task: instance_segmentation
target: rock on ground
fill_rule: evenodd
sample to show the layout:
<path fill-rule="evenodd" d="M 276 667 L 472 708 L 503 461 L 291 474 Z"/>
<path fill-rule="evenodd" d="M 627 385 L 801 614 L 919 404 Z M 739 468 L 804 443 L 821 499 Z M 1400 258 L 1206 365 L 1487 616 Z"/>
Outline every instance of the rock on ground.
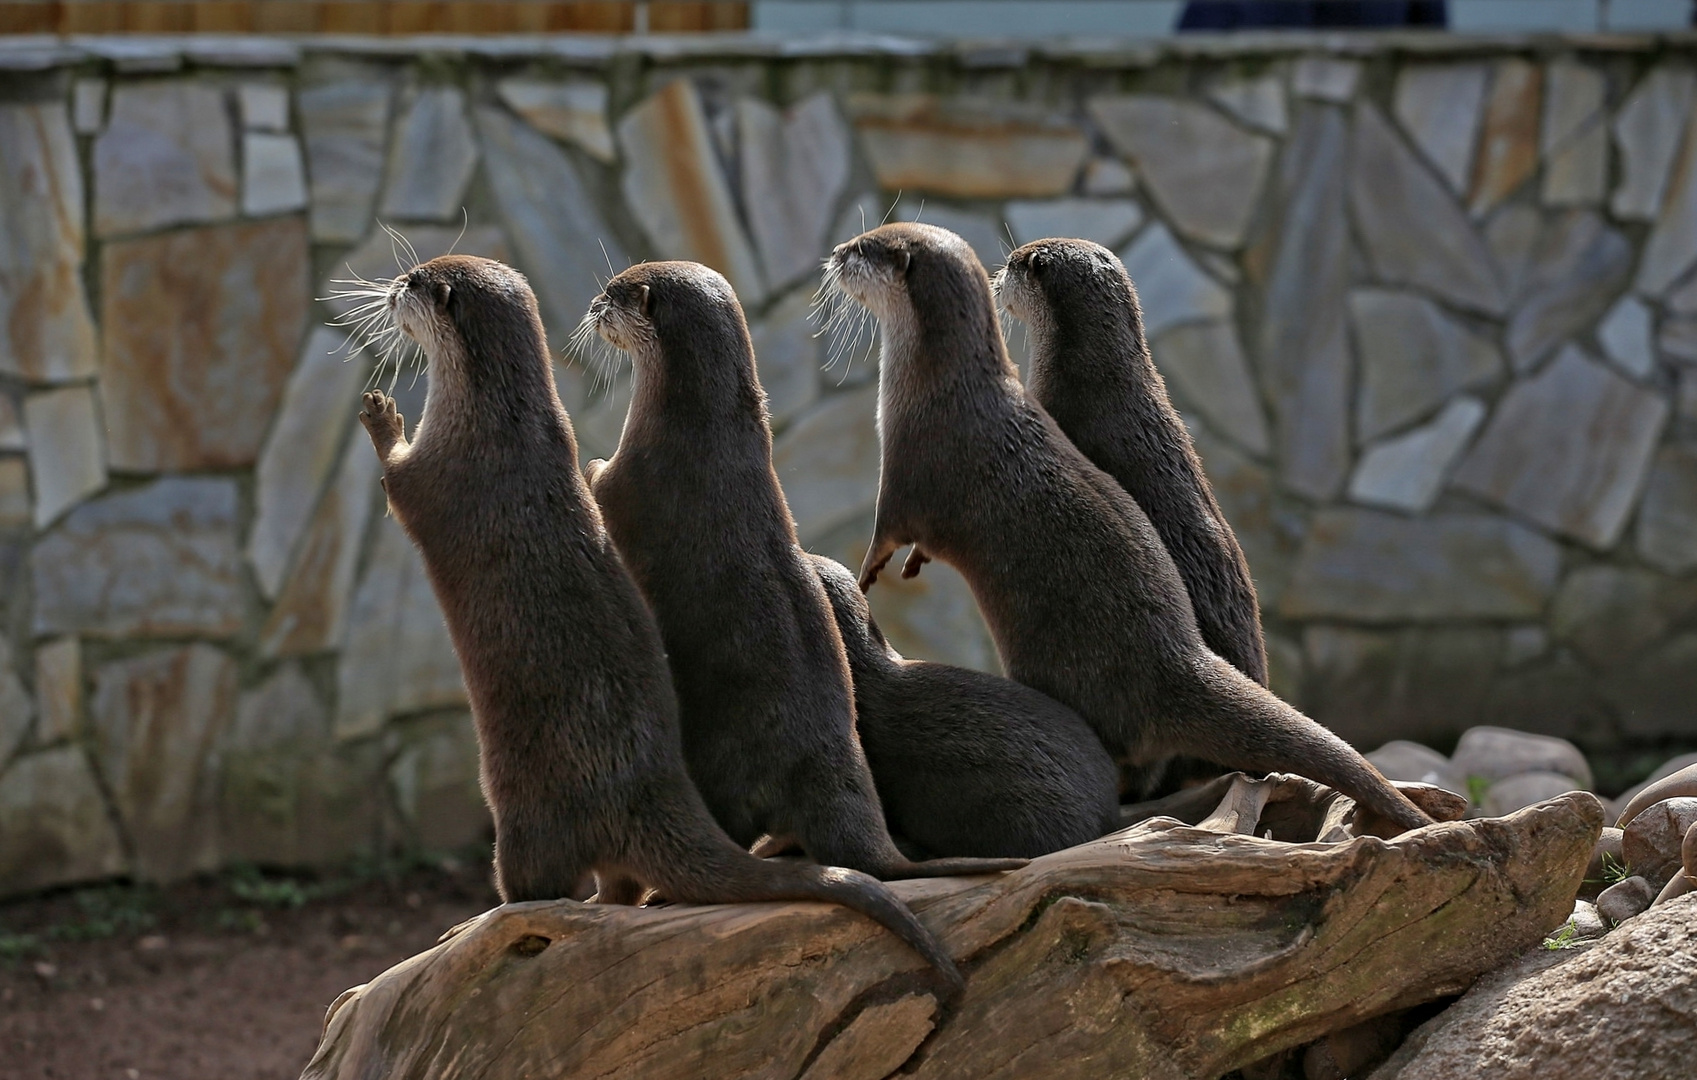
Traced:
<path fill-rule="evenodd" d="M 1691 957 L 1697 953 L 1697 896 L 1688 895 L 1663 904 L 1631 921 L 1588 949 L 1538 951 L 1476 986 L 1460 1002 L 1416 1031 L 1370 1080 L 1460 1080 L 1488 1076 L 1495 1080 L 1543 1080 L 1560 1077 L 1583 1077 L 1587 1080 L 1638 1080 L 1689 1075 L 1697 1054 L 1697 981 L 1691 977 Z"/>

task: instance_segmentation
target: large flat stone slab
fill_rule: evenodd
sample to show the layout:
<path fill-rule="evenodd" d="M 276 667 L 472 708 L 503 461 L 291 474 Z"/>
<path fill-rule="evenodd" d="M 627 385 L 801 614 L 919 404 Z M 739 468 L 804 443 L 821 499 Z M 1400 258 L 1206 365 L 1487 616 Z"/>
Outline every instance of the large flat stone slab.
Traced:
<path fill-rule="evenodd" d="M 135 873 L 146 881 L 171 881 L 218 866 L 216 815 L 214 811 L 217 761 L 215 749 L 236 708 L 236 665 L 225 653 L 202 643 L 111 662 L 96 670 L 91 708 L 94 754 L 135 852 Z"/>
<path fill-rule="evenodd" d="M 1499 316 L 1509 300 L 1485 243 L 1444 185 L 1401 140 L 1373 105 L 1364 101 L 1354 108 L 1349 183 L 1350 201 L 1369 259 L 1380 278 L 1390 284 L 1418 287 L 1464 309 Z"/>
<path fill-rule="evenodd" d="M 465 112 L 464 94 L 455 87 L 438 86 L 419 89 L 397 117 L 385 171 L 387 177 L 379 208 L 384 219 L 445 221 L 460 214 L 465 193 L 478 159 L 478 147 Z"/>
<path fill-rule="evenodd" d="M 1697 581 L 1669 581 L 1665 576 L 1640 567 L 1597 564 L 1574 570 L 1567 575 L 1551 609 L 1548 625 L 1556 637 L 1601 671 L 1619 670 L 1644 652 L 1697 609 Z"/>
<path fill-rule="evenodd" d="M 1308 105 L 1299 110 L 1291 140 L 1274 181 L 1279 218 L 1258 252 L 1267 267 L 1257 354 L 1263 391 L 1273 411 L 1275 453 L 1283 479 L 1292 489 L 1311 498 L 1327 499 L 1338 493 L 1349 471 L 1351 450 L 1349 389 L 1352 363 L 1346 320 L 1346 291 L 1350 277 L 1350 236 L 1346 211 L 1347 127 L 1343 111 L 1331 106 Z"/>
<path fill-rule="evenodd" d="M 875 421 L 878 394 L 874 384 L 830 395 L 812 410 L 798 418 L 774 444 L 773 465 L 782 486 L 803 547 L 811 545 L 834 528 L 872 508 L 876 500 L 879 465 L 879 444 Z"/>
<path fill-rule="evenodd" d="M 1427 415 L 1460 391 L 1491 385 L 1504 374 L 1505 364 L 1492 341 L 1476 333 L 1423 297 L 1409 292 L 1360 288 L 1349 293 L 1349 311 L 1360 353 L 1360 382 L 1356 396 L 1356 431 L 1363 442 L 1379 438 Z"/>
<path fill-rule="evenodd" d="M 1475 214 L 1485 214 L 1535 175 L 1539 160 L 1539 129 L 1544 72 L 1538 65 L 1519 58 L 1509 58 L 1495 63 L 1481 129 L 1480 141 L 1469 191 L 1469 209 Z"/>
<path fill-rule="evenodd" d="M 1605 190 L 1608 164 L 1608 135 L 1604 110 L 1608 82 L 1601 71 L 1574 60 L 1560 59 L 1547 65 L 1541 147 L 1545 161 L 1542 200 L 1546 205 L 1565 206 L 1600 203 Z"/>
<path fill-rule="evenodd" d="M 1229 317 L 1234 302 L 1230 291 L 1202 269 L 1163 224 L 1156 223 L 1145 230 L 1127 247 L 1120 252 L 1120 257 L 1137 290 L 1143 313 L 1145 334 L 1153 339 L 1175 326 Z"/>
<path fill-rule="evenodd" d="M 491 813 L 483 797 L 479 777 L 479 747 L 471 714 L 462 711 L 425 717 L 401 726 L 399 748 L 388 767 L 388 779 L 409 843 L 423 850 L 459 850 L 488 837 L 492 832 Z"/>
<path fill-rule="evenodd" d="M 1403 67 L 1395 82 L 1393 110 L 1399 122 L 1456 193 L 1465 193 L 1472 174 L 1473 160 L 1483 113 L 1483 105 L 1491 71 L 1484 63 L 1453 64 L 1413 64 Z"/>
<path fill-rule="evenodd" d="M 625 161 L 621 187 L 626 202 L 662 258 L 698 261 L 724 274 L 744 304 L 757 304 L 766 293 L 767 283 L 758 258 L 736 212 L 735 199 L 719 163 L 705 109 L 695 86 L 688 78 L 674 80 L 620 118 L 616 130 Z"/>
<path fill-rule="evenodd" d="M 36 713 L 35 703 L 20 680 L 10 644 L 0 639 L 0 762 L 8 761 L 30 732 Z"/>
<path fill-rule="evenodd" d="M 852 95 L 847 106 L 880 188 L 888 191 L 929 192 L 964 198 L 1040 197 L 1058 195 L 1068 191 L 1090 151 L 1086 136 L 1069 122 L 1039 110 L 1019 108 L 985 100 L 958 99 L 945 101 L 928 94 L 860 94 Z"/>
<path fill-rule="evenodd" d="M 243 163 L 242 212 L 249 216 L 264 216 L 303 209 L 308 203 L 304 165 L 299 143 L 292 135 L 261 132 L 245 132 L 242 139 Z"/>
<path fill-rule="evenodd" d="M 324 481 L 335 464 L 336 453 L 348 429 L 332 418 L 357 414 L 359 391 L 368 376 L 369 364 L 362 355 L 349 356 L 345 336 L 327 328 L 317 328 L 311 333 L 285 386 L 282 403 L 261 452 L 255 472 L 255 512 L 246 550 L 262 592 L 268 597 L 276 597 L 290 557 Z"/>
<path fill-rule="evenodd" d="M 39 709 L 39 720 L 35 742 L 41 745 L 48 745 L 63 740 L 76 738 L 81 734 L 84 693 L 84 672 L 80 637 L 66 636 L 42 642 L 35 649 L 35 687 Z"/>
<path fill-rule="evenodd" d="M 0 528 L 11 528 L 21 525 L 28 525 L 33 519 L 33 505 L 29 488 L 29 473 L 27 461 L 22 458 L 7 456 L 0 458 Z"/>
<path fill-rule="evenodd" d="M 143 472 L 240 467 L 255 462 L 267 422 L 275 409 L 305 331 L 310 287 L 306 222 L 296 217 L 178 232 L 106 245 L 102 262 L 104 341 L 103 402 L 109 462 L 114 469 Z"/>
<path fill-rule="evenodd" d="M 1351 477 L 1348 491 L 1355 502 L 1413 513 L 1425 513 L 1436 501 L 1450 470 L 1487 414 L 1483 401 L 1461 394 L 1449 402 L 1429 423 L 1368 447 Z"/>
<path fill-rule="evenodd" d="M 1372 623 L 1480 619 L 1538 618 L 1554 590 L 1562 556 L 1557 544 L 1530 529 L 1498 517 L 1481 514 L 1448 514 L 1416 519 L 1376 511 L 1336 509 L 1316 513 L 1292 577 L 1278 608 L 1288 618 L 1335 618 Z"/>
<path fill-rule="evenodd" d="M 1659 297 L 1681 280 L 1697 259 L 1697 109 L 1688 114 L 1679 149 L 1668 174 L 1667 193 L 1641 255 L 1635 285 L 1638 291 L 1648 296 Z"/>
<path fill-rule="evenodd" d="M 1136 166 L 1147 190 L 1179 231 L 1196 240 L 1225 249 L 1241 246 L 1274 154 L 1273 140 L 1244 130 L 1199 103 L 1151 94 L 1091 98 L 1087 108 L 1113 147 Z"/>
<path fill-rule="evenodd" d="M 821 260 L 829 253 L 825 236 L 849 177 L 852 160 L 849 129 L 828 92 L 820 91 L 782 111 L 759 99 L 743 97 L 735 103 L 742 205 L 769 284 L 776 289 L 805 276 L 817 276 Z"/>
<path fill-rule="evenodd" d="M 63 103 L 0 106 L 0 328 L 0 372 L 32 382 L 53 382 L 89 377 L 96 372 L 99 351 L 82 276 L 85 238 L 84 188 L 76 146 Z"/>
<path fill-rule="evenodd" d="M 1209 100 L 1249 127 L 1277 135 L 1285 135 L 1289 126 L 1289 115 L 1284 80 L 1275 73 L 1252 78 L 1229 77 L 1211 81 L 1204 90 Z"/>
<path fill-rule="evenodd" d="M 1587 358 L 1576 348 L 1568 347 L 1544 371 L 1509 388 L 1482 436 L 1457 471 L 1455 485 L 1506 507 L 1538 525 L 1603 550 L 1613 546 L 1626 525 L 1670 409 L 1664 399 Z"/>
<path fill-rule="evenodd" d="M 353 595 L 356 573 L 367 526 L 372 514 L 381 470 L 377 457 L 358 430 L 347 439 L 339 469 L 324 492 L 303 533 L 292 566 L 270 614 L 260 632 L 260 654 L 269 657 L 308 655 L 332 650 L 342 643 L 347 610 Z"/>
<path fill-rule="evenodd" d="M 777 429 L 817 401 L 821 391 L 823 351 L 824 342 L 811 318 L 811 292 L 804 288 L 795 290 L 781 301 L 761 319 L 750 324 L 750 334 L 755 353 L 759 380 L 766 393 L 771 422 Z"/>
<path fill-rule="evenodd" d="M 234 139 L 224 93 L 214 85 L 186 79 L 122 83 L 113 92 L 109 125 L 95 140 L 93 153 L 95 233 L 104 239 L 179 224 L 214 222 L 235 217 L 239 190 L 234 157 Z"/>
<path fill-rule="evenodd" d="M 1302 638 L 1306 674 L 1303 710 L 1355 746 L 1369 746 L 1386 738 L 1434 741 L 1457 734 L 1489 718 L 1488 705 L 1492 682 L 1498 677 L 1503 635 L 1497 627 L 1477 624 L 1370 627 L 1316 623 L 1303 627 Z M 1388 774 L 1392 779 L 1423 780 L 1466 795 L 1465 779 L 1457 776 L 1442 756 L 1427 752 L 1442 762 L 1439 778 Z M 1379 753 L 1368 757 L 1378 765 Z"/>
<path fill-rule="evenodd" d="M 545 324 L 553 341 L 562 345 L 600 290 L 598 274 L 626 268 L 630 261 L 618 239 L 601 216 L 576 169 L 562 149 L 540 133 L 495 108 L 477 108 L 474 115 L 487 163 L 487 174 L 508 233 L 537 294 Z"/>
<path fill-rule="evenodd" d="M 333 729 L 339 740 L 378 735 L 391 715 L 465 705 L 465 692 L 451 640 L 417 550 L 392 518 L 384 517 L 378 523 L 376 541 L 347 616 L 347 631 L 337 667 L 338 700 Z"/>
<path fill-rule="evenodd" d="M 29 463 L 35 498 L 33 514 L 36 528 L 44 528 L 105 486 L 108 478 L 99 411 L 92 386 L 72 386 L 30 394 L 24 401 L 24 420 L 31 444 Z"/>
<path fill-rule="evenodd" d="M 315 242 L 354 242 L 367 233 L 383 171 L 384 151 L 393 91 L 385 81 L 354 78 L 306 88 L 297 95 L 297 106 L 307 156 L 311 199 L 311 231 Z"/>
<path fill-rule="evenodd" d="M 126 864 L 121 843 L 83 751 L 75 746 L 62 746 L 17 758 L 0 776 L 0 895 L 17 895 L 66 884 L 112 877 L 124 871 Z"/>
<path fill-rule="evenodd" d="M 1131 199 L 1062 198 L 1051 200 L 1014 200 L 1005 205 L 1005 215 L 1015 243 L 1020 244 L 1051 237 L 1081 238 L 1112 248 L 1122 243 L 1142 225 L 1145 216 L 1140 205 Z"/>
<path fill-rule="evenodd" d="M 209 478 L 165 478 L 142 487 L 129 489 L 81 506 L 36 544 L 30 555 L 34 597 L 33 631 L 37 634 L 76 633 L 111 639 L 140 637 L 229 636 L 241 630 L 244 615 L 238 535 L 238 490 L 234 480 Z"/>
<path fill-rule="evenodd" d="M 1178 325 L 1150 344 L 1153 361 L 1182 404 L 1194 406 L 1216 430 L 1251 452 L 1265 457 L 1271 450 L 1271 442 L 1257 387 L 1231 322 L 1222 320 Z"/>
<path fill-rule="evenodd" d="M 608 90 L 604 83 L 589 81 L 553 81 L 514 77 L 500 80 L 496 90 L 504 103 L 537 130 L 578 147 L 598 159 L 609 164 L 616 160 L 617 152 L 607 118 Z"/>
<path fill-rule="evenodd" d="M 328 709 L 297 665 L 286 662 L 261 684 L 240 696 L 234 719 L 219 747 L 218 827 L 220 856 L 227 862 L 238 860 L 269 866 L 319 866 L 341 862 L 369 851 L 374 830 L 381 829 L 388 796 L 383 780 L 383 749 L 377 739 L 346 746 L 332 742 Z"/>
<path fill-rule="evenodd" d="M 1610 199 L 1610 209 L 1618 219 L 1655 220 L 1667 194 L 1670 176 L 1697 87 L 1697 73 L 1682 65 L 1664 64 L 1652 69 L 1637 85 L 1616 114 L 1612 127 L 1621 158 L 1621 177 Z"/>
<path fill-rule="evenodd" d="M 1664 447 L 1658 452 L 1649 474 L 1637 520 L 1636 548 L 1647 562 L 1670 574 L 1683 574 L 1697 568 L 1697 448 L 1685 442 Z"/>
<path fill-rule="evenodd" d="M 1504 338 L 1516 372 L 1528 372 L 1566 340 L 1598 320 L 1631 277 L 1633 253 L 1631 242 L 1594 211 L 1578 210 L 1560 214 L 1545 228 L 1533 252 Z"/>

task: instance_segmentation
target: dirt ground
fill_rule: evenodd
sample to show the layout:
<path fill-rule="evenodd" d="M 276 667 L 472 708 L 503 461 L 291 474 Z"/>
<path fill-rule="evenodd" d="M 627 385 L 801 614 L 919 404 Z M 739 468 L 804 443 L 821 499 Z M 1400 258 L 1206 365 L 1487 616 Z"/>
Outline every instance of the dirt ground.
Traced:
<path fill-rule="evenodd" d="M 497 903 L 486 866 L 448 860 L 438 865 L 318 880 L 237 875 L 158 890 L 110 885 L 0 905 L 0 1080 L 294 1080 L 316 1047 L 325 1008 L 338 994 L 434 943 L 443 930 Z"/>

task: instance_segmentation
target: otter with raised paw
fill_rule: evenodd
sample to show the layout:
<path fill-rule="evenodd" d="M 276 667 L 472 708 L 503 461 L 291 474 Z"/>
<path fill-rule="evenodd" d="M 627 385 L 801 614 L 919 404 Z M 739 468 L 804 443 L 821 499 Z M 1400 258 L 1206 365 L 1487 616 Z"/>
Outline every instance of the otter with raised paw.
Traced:
<path fill-rule="evenodd" d="M 633 396 L 616 454 L 589 467 L 590 482 L 611 536 L 657 619 L 678 693 L 685 760 L 710 809 L 734 841 L 749 845 L 763 835 L 796 842 L 816 861 L 855 868 L 885 879 L 1001 871 L 1024 865 L 1021 859 L 908 860 L 893 844 L 856 733 L 848 660 L 820 583 L 800 546 L 773 468 L 767 410 L 742 309 L 725 278 L 704 266 L 686 261 L 640 264 L 613 277 L 585 317 L 582 335 L 596 334 L 633 359 Z"/>
<path fill-rule="evenodd" d="M 1026 390 L 1086 458 L 1114 478 L 1142 508 L 1172 557 L 1183 580 L 1205 645 L 1259 684 L 1267 685 L 1267 662 L 1256 593 L 1245 558 L 1207 480 L 1189 434 L 1167 395 L 1164 382 L 1151 360 L 1136 291 L 1119 258 L 1098 244 L 1078 239 L 1044 239 L 1016 248 L 992 284 L 1007 311 L 1027 326 L 1032 347 Z"/>
<path fill-rule="evenodd" d="M 827 557 L 810 555 L 833 609 L 852 672 L 858 731 L 891 832 L 935 855 L 1034 857 L 1093 840 L 1118 828 L 1117 769 L 1093 731 L 1075 712 L 1022 684 L 974 670 L 904 658 L 887 644 L 851 571 Z"/>
<path fill-rule="evenodd" d="M 618 557 L 578 469 L 574 433 L 559 398 L 534 296 L 522 274 L 491 260 L 449 255 L 418 266 L 372 296 L 372 313 L 422 346 L 430 369 L 424 414 L 410 443 L 394 401 L 381 391 L 366 393 L 360 417 L 379 456 L 390 509 L 419 548 L 462 666 L 479 742 L 482 786 L 494 816 L 496 886 L 506 902 L 566 898 L 591 870 L 602 884 L 601 899 L 635 902 L 641 885 L 654 886 L 672 900 L 700 903 L 810 899 L 836 902 L 866 914 L 893 931 L 958 986 L 961 976 L 942 945 L 884 885 L 864 874 L 839 868 L 761 861 L 740 848 L 716 825 L 685 770 L 674 695 L 658 629 Z"/>
<path fill-rule="evenodd" d="M 1407 829 L 1432 823 L 1351 747 L 1206 648 L 1175 562 L 1136 501 L 1076 449 L 1046 412 L 1029 398 L 1004 349 L 987 275 L 962 238 L 935 227 L 899 222 L 876 229 L 834 249 L 825 284 L 865 306 L 879 320 L 882 348 L 879 381 L 880 476 L 874 534 L 859 580 L 865 590 L 902 545 L 912 544 L 958 568 L 971 587 L 1009 676 L 1075 709 L 1097 731 L 1110 755 L 1140 764 L 1187 752 L 1234 768 L 1291 771 L 1335 787 Z"/>

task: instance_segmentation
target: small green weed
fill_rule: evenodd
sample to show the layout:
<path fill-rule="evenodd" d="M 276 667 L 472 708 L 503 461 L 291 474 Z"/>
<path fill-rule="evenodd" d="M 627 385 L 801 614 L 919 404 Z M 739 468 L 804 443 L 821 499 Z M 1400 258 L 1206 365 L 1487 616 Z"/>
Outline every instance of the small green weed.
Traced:
<path fill-rule="evenodd" d="M 24 933 L 15 934 L 9 933 L 0 933 L 0 965 L 8 966 L 41 952 L 41 940 L 37 935 Z"/>
<path fill-rule="evenodd" d="M 72 896 L 78 911 L 78 916 L 54 924 L 46 931 L 48 939 L 64 941 L 94 941 L 147 930 L 156 926 L 157 917 L 153 909 L 157 903 L 157 895 L 150 888 L 123 886 L 110 886 L 80 890 Z"/>
<path fill-rule="evenodd" d="M 1492 782 L 1489 778 L 1481 776 L 1469 776 L 1466 781 L 1469 800 L 1475 806 L 1482 806 L 1486 794 Z"/>
<path fill-rule="evenodd" d="M 1578 931 L 1576 924 L 1570 920 L 1555 932 L 1545 939 L 1542 944 L 1546 950 L 1559 950 L 1575 948 L 1579 943 L 1577 936 Z"/>

